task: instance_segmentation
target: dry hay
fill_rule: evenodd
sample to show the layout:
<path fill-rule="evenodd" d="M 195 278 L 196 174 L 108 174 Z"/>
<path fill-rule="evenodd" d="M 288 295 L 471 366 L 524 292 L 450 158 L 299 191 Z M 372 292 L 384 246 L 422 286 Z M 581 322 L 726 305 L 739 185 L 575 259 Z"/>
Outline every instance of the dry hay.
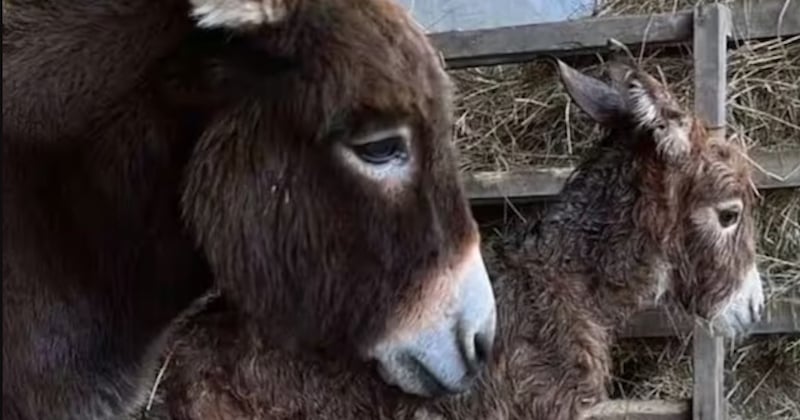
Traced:
<path fill-rule="evenodd" d="M 460 151 L 460 165 L 463 170 L 500 171 L 537 166 L 557 165 L 572 161 L 603 133 L 568 99 L 558 79 L 552 61 L 539 60 L 529 63 L 457 70 L 451 72 L 459 89 L 456 125 L 456 142 Z M 800 146 L 800 54 L 800 35 L 789 39 L 745 43 L 731 51 L 729 74 L 729 133 L 752 148 L 771 149 Z M 685 105 L 690 108 L 693 100 L 693 72 L 691 49 L 686 45 L 669 48 L 645 49 L 640 62 L 645 69 L 665 80 Z M 604 57 L 595 56 L 564 60 L 599 77 Z"/>
<path fill-rule="evenodd" d="M 460 164 L 463 170 L 500 171 L 538 166 L 556 165 L 572 161 L 584 151 L 601 133 L 591 121 L 570 102 L 557 77 L 553 63 L 548 60 L 537 60 L 529 63 L 466 69 L 450 71 L 459 89 L 456 120 L 456 142 L 461 153 Z M 800 51 L 800 35 L 791 38 L 743 43 L 731 51 L 729 62 L 729 132 L 750 147 L 773 149 L 800 145 Z M 693 69 L 690 45 L 680 45 L 669 48 L 645 48 L 643 52 L 633 51 L 634 58 L 647 70 L 665 80 L 687 107 L 691 107 L 693 96 Z M 597 55 L 564 61 L 599 77 L 605 56 Z M 621 8 L 638 11 L 642 8 Z"/>
<path fill-rule="evenodd" d="M 529 63 L 451 71 L 459 89 L 456 131 L 462 169 L 468 171 L 503 171 L 541 166 L 555 166 L 574 162 L 602 133 L 568 98 L 558 79 L 552 61 L 541 60 Z M 740 43 L 729 55 L 728 132 L 732 140 L 744 142 L 749 148 L 776 150 L 800 148 L 800 36 L 778 40 Z M 800 419 L 800 335 L 751 337 L 737 347 L 730 348 L 726 357 L 727 375 L 726 393 L 731 404 L 731 414 L 747 419 Z M 616 370 L 612 385 L 614 398 L 690 398 L 692 389 L 691 340 L 687 337 L 673 339 L 625 340 L 615 348 Z M 757 214 L 759 229 L 759 267 L 765 277 L 768 300 L 800 298 L 800 189 L 764 192 Z M 632 55 L 646 70 L 666 81 L 684 104 L 690 108 L 693 100 L 693 73 L 691 44 L 632 51 Z M 696 3 L 689 1 L 655 0 L 646 1 L 618 0 L 608 2 L 597 15 L 638 14 L 682 10 Z M 505 221 L 484 220 L 482 225 L 489 248 L 513 234 Z M 606 56 L 594 55 L 565 61 L 594 75 L 599 76 Z M 506 205 L 503 218 L 536 217 L 537 205 L 525 210 Z"/>
<path fill-rule="evenodd" d="M 750 420 L 797 420 L 800 416 L 800 337 L 788 335 L 774 336 L 754 336 L 735 347 L 728 347 L 726 354 L 726 371 L 725 394 L 729 402 L 729 411 L 733 419 L 740 418 Z M 612 393 L 612 398 L 655 399 L 690 399 L 692 395 L 692 373 L 691 344 L 689 340 L 630 339 L 625 341 L 616 347 L 614 352 L 616 364 Z"/>

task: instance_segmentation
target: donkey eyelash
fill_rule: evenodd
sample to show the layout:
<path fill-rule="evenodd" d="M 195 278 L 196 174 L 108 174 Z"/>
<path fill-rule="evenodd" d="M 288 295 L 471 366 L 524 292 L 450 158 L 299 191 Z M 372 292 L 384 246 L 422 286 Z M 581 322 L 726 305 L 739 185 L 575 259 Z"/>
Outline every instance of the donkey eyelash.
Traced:
<path fill-rule="evenodd" d="M 362 136 L 358 137 L 349 142 L 353 145 L 359 146 L 378 141 L 392 137 L 402 138 L 407 143 L 409 138 L 411 137 L 411 130 L 406 124 L 398 126 L 370 132 Z"/>

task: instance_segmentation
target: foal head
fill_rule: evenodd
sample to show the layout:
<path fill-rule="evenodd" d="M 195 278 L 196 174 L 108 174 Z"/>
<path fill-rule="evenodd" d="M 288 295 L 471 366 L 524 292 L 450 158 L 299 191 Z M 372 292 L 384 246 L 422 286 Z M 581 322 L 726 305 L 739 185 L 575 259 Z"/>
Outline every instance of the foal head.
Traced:
<path fill-rule="evenodd" d="M 738 332 L 759 319 L 764 302 L 762 285 L 755 261 L 754 223 L 752 209 L 755 199 L 754 188 L 744 150 L 733 143 L 712 136 L 700 120 L 680 106 L 665 86 L 640 69 L 615 63 L 610 69 L 611 83 L 607 84 L 583 74 L 559 62 L 562 79 L 570 95 L 584 112 L 611 132 L 600 147 L 620 165 L 627 165 L 632 195 L 633 238 L 645 251 L 652 296 L 668 295 L 699 316 L 712 320 L 717 328 L 728 334 Z"/>
<path fill-rule="evenodd" d="M 208 259 L 220 289 L 244 312 L 261 323 L 272 342 L 297 350 L 319 350 L 334 357 L 376 361 L 384 378 L 407 392 L 424 395 L 464 390 L 481 365 L 493 341 L 495 325 L 494 297 L 479 249 L 479 236 L 459 179 L 451 137 L 451 84 L 425 35 L 405 11 L 387 0 L 329 0 L 245 1 L 193 0 L 193 13 L 201 29 L 186 44 L 169 71 L 169 94 L 201 120 L 199 137 L 187 168 L 182 202 L 184 217 Z"/>

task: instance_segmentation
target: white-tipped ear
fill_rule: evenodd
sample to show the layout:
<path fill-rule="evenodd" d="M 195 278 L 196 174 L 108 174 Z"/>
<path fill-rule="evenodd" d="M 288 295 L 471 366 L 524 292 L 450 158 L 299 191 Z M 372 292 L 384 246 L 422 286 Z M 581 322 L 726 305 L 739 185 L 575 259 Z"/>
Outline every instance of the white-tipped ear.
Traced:
<path fill-rule="evenodd" d="M 639 126 L 651 128 L 656 124 L 659 117 L 660 109 L 666 105 L 665 90 L 655 79 L 643 72 L 631 72 L 628 76 L 625 86 L 627 90 L 626 94 L 633 117 Z"/>
<path fill-rule="evenodd" d="M 651 128 L 655 124 L 658 117 L 658 107 L 655 100 L 641 83 L 637 79 L 632 79 L 628 88 L 627 94 L 630 104 L 630 109 L 637 126 Z"/>
<path fill-rule="evenodd" d="M 190 15 L 196 20 L 199 27 L 206 28 L 218 28 L 241 29 L 267 24 L 274 24 L 285 18 L 288 13 L 288 7 L 286 3 L 292 0 L 190 0 L 192 8 Z"/>
<path fill-rule="evenodd" d="M 569 95 L 583 111 L 587 113 L 593 120 L 601 124 L 607 124 L 627 113 L 625 103 L 619 92 L 608 85 L 594 78 L 583 74 L 560 60 L 556 60 L 558 64 L 560 77 Z"/>
<path fill-rule="evenodd" d="M 682 109 L 680 105 L 672 96 L 666 87 L 656 79 L 642 70 L 619 64 L 611 67 L 610 73 L 614 85 L 623 97 L 633 123 L 639 127 L 652 130 L 652 135 L 658 149 L 662 154 L 674 157 L 679 157 L 686 153 L 690 148 L 689 136 L 691 128 L 691 119 Z"/>
<path fill-rule="evenodd" d="M 609 73 L 615 87 L 622 95 L 634 121 L 638 126 L 652 128 L 658 121 L 663 109 L 678 107 L 671 98 L 665 87 L 649 74 L 635 68 L 619 63 L 613 63 L 609 68 Z"/>

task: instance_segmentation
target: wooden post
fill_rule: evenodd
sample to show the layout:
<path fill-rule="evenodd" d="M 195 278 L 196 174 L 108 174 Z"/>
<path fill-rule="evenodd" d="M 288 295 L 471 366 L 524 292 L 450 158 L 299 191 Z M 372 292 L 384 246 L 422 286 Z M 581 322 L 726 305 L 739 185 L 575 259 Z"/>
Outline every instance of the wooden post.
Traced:
<path fill-rule="evenodd" d="M 692 406 L 692 419 L 697 420 L 727 420 L 727 405 L 724 393 L 724 354 L 723 339 L 718 336 L 714 336 L 705 323 L 697 322 L 694 330 L 693 341 L 693 377 L 694 375 Z"/>
<path fill-rule="evenodd" d="M 694 19 L 693 45 L 695 74 L 695 112 L 708 123 L 712 135 L 724 139 L 726 120 L 727 41 L 731 31 L 731 18 L 729 8 L 717 3 L 695 8 Z M 693 360 L 694 376 L 692 410 L 693 420 L 725 420 L 727 416 L 727 404 L 724 393 L 724 343 L 722 337 L 715 336 L 706 323 L 698 320 L 694 329 L 693 342 Z"/>

